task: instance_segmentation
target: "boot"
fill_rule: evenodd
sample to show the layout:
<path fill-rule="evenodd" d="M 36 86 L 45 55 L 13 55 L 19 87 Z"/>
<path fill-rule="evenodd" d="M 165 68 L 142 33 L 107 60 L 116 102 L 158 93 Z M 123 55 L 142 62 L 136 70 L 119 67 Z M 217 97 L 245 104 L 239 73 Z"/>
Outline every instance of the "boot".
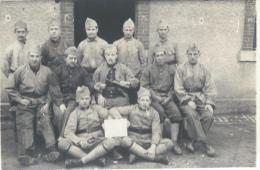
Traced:
<path fill-rule="evenodd" d="M 105 167 L 107 162 L 107 159 L 104 157 L 100 158 L 96 160 L 96 165 L 100 166 L 101 167 Z"/>
<path fill-rule="evenodd" d="M 65 162 L 65 166 L 68 170 L 69 169 L 82 166 L 83 164 L 81 160 L 82 159 L 68 159 L 70 160 L 66 160 Z"/>
<path fill-rule="evenodd" d="M 134 164 L 137 160 L 137 159 L 136 155 L 132 154 L 130 154 L 129 157 L 129 164 Z"/>
<path fill-rule="evenodd" d="M 214 148 L 209 144 L 205 144 L 206 153 L 209 157 L 213 157 L 216 156 L 216 153 Z"/>
<path fill-rule="evenodd" d="M 111 154 L 112 154 L 112 159 L 115 160 L 119 160 L 123 159 L 123 156 L 115 149 L 114 149 Z"/>
<path fill-rule="evenodd" d="M 22 155 L 18 157 L 18 161 L 19 161 L 21 165 L 25 166 L 34 165 L 39 163 L 39 160 L 35 158 L 33 158 L 28 155 Z"/>
<path fill-rule="evenodd" d="M 161 155 L 158 155 L 158 157 L 157 155 L 153 161 L 154 162 L 160 163 L 166 165 L 170 164 L 169 163 L 169 161 L 168 156 L 164 155 L 165 156 Z"/>
<path fill-rule="evenodd" d="M 195 142 L 190 141 L 192 142 L 188 142 L 186 145 L 186 148 L 189 152 L 194 153 L 195 152 L 194 143 Z"/>
<path fill-rule="evenodd" d="M 57 161 L 60 157 L 60 154 L 56 148 L 53 147 L 48 149 L 49 151 L 47 154 L 43 155 L 43 159 L 48 162 L 53 162 Z"/>
<path fill-rule="evenodd" d="M 175 145 L 173 145 L 172 150 L 176 155 L 182 155 L 182 150 L 176 141 L 172 143 Z"/>

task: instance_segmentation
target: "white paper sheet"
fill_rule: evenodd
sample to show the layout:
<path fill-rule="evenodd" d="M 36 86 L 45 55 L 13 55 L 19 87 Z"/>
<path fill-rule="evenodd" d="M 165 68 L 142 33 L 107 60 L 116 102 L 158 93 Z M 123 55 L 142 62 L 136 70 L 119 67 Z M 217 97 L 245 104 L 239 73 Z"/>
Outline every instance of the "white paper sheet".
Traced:
<path fill-rule="evenodd" d="M 104 125 L 105 137 L 122 137 L 127 136 L 127 119 L 106 119 L 108 120 L 104 120 Z"/>

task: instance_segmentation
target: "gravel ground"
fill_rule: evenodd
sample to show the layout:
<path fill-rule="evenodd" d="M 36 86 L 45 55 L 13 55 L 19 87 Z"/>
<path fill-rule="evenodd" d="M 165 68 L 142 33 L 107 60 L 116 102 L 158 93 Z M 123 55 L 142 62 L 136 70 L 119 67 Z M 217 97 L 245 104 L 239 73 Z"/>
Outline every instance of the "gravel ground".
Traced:
<path fill-rule="evenodd" d="M 167 166 L 155 163 L 139 161 L 133 165 L 129 165 L 126 159 L 119 161 L 118 163 L 108 160 L 108 166 L 104 169 L 113 169 L 124 168 L 122 169 L 137 168 L 147 169 L 156 168 L 200 168 L 223 167 L 256 167 L 256 127 L 254 115 L 223 115 L 222 119 L 217 119 L 211 130 L 209 137 L 210 141 L 217 151 L 217 156 L 213 158 L 210 158 L 205 155 L 202 150 L 198 150 L 195 154 L 189 153 L 183 148 L 183 156 L 177 156 L 172 153 L 168 153 L 170 160 L 170 164 Z M 31 170 L 64 169 L 64 159 L 54 164 L 52 163 L 40 162 L 40 164 L 28 167 L 21 167 L 16 158 L 16 144 L 14 140 L 14 132 L 10 129 L 1 129 L 2 155 L 2 170 L 11 170 L 22 169 Z M 90 164 L 81 168 L 92 169 L 96 169 L 101 168 L 92 164 Z"/>

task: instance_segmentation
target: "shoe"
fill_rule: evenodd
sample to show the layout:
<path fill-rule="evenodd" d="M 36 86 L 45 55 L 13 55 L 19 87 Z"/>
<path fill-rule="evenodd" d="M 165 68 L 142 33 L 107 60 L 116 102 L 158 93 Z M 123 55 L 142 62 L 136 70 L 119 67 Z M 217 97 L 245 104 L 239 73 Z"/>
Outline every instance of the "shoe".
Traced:
<path fill-rule="evenodd" d="M 83 165 L 82 161 L 80 160 L 82 159 L 68 159 L 70 160 L 66 160 L 65 163 L 65 167 L 68 169 L 78 167 Z"/>
<path fill-rule="evenodd" d="M 114 150 L 112 152 L 112 159 L 115 160 L 119 160 L 123 159 L 123 157 L 118 151 Z"/>
<path fill-rule="evenodd" d="M 136 155 L 132 154 L 130 154 L 129 157 L 129 164 L 134 164 L 137 160 L 137 159 Z"/>
<path fill-rule="evenodd" d="M 194 143 L 192 142 L 190 142 L 186 144 L 186 148 L 189 152 L 194 153 L 195 152 Z"/>
<path fill-rule="evenodd" d="M 18 159 L 21 165 L 25 166 L 34 165 L 39 163 L 39 160 L 35 158 L 33 158 L 27 155 L 21 155 L 23 156 L 19 156 Z"/>
<path fill-rule="evenodd" d="M 104 167 L 106 166 L 107 160 L 107 159 L 103 157 L 101 158 L 100 158 L 96 160 L 96 164 L 99 166 Z"/>
<path fill-rule="evenodd" d="M 50 152 L 42 156 L 44 158 L 42 159 L 48 162 L 53 162 L 57 161 L 60 157 L 60 153 L 57 151 L 54 151 Z"/>
<path fill-rule="evenodd" d="M 211 145 L 207 144 L 205 144 L 206 153 L 209 157 L 213 157 L 217 155 L 216 154 L 215 150 Z"/>
<path fill-rule="evenodd" d="M 169 163 L 169 161 L 168 156 L 164 156 L 160 155 L 161 156 L 156 156 L 154 160 L 154 162 L 160 163 L 166 165 L 170 164 Z"/>
<path fill-rule="evenodd" d="M 179 143 L 175 142 L 174 143 L 172 150 L 176 155 L 182 155 L 182 150 L 178 144 Z"/>

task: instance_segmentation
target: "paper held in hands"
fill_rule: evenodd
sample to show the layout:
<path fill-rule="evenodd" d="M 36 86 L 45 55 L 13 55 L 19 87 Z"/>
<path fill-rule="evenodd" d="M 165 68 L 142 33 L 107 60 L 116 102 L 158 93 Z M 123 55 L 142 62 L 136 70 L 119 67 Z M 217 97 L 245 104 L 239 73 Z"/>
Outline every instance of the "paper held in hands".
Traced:
<path fill-rule="evenodd" d="M 122 137 L 127 136 L 127 119 L 106 119 L 108 120 L 104 120 L 104 125 L 105 137 Z"/>

